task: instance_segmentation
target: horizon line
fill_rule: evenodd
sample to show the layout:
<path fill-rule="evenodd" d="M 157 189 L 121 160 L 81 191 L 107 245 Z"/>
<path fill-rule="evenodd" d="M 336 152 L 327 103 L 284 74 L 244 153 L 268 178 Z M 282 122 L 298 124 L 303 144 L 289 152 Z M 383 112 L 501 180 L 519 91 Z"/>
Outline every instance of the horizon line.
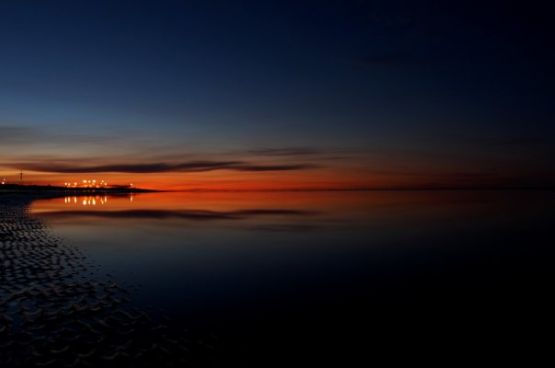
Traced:
<path fill-rule="evenodd" d="M 201 188 L 179 189 L 155 189 L 138 187 L 132 188 L 136 191 L 155 192 L 187 192 L 191 193 L 198 192 L 289 192 L 358 192 L 381 191 L 555 191 L 555 186 L 471 186 L 467 187 L 447 186 L 440 186 L 436 187 L 430 186 L 414 187 L 363 187 L 341 188 L 326 187 L 320 188 L 313 188 L 309 187 L 303 188 L 276 188 L 246 189 L 219 189 Z M 107 188 L 69 188 L 53 185 L 19 184 L 8 184 L 0 186 L 13 187 L 19 187 L 53 189 L 58 189 L 66 191 L 97 191 L 102 191 Z M 123 188 L 110 188 L 113 189 L 125 189 Z"/>

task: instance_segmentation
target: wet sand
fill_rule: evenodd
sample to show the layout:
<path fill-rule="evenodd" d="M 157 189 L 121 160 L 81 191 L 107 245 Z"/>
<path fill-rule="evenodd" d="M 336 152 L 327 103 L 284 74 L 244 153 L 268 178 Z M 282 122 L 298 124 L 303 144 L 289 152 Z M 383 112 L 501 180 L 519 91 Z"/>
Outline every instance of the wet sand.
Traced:
<path fill-rule="evenodd" d="M 28 216 L 28 208 L 32 201 L 44 195 L 35 193 L 17 194 L 0 193 L 0 367 L 126 367 L 149 366 L 171 367 L 192 366 L 212 366 L 216 364 L 213 343 L 197 340 L 184 331 L 174 328 L 153 319 L 146 313 L 133 307 L 130 302 L 130 294 L 114 281 L 99 277 L 78 249 L 53 236 L 39 220 Z"/>

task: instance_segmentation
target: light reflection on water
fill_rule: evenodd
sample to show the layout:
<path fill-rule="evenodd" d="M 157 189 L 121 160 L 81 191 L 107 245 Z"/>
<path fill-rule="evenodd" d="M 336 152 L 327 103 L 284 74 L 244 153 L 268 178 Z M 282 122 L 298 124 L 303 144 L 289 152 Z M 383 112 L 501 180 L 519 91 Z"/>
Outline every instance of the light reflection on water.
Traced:
<path fill-rule="evenodd" d="M 108 203 L 108 198 L 110 197 L 106 196 L 85 196 L 81 197 L 73 196 L 68 196 L 64 197 L 64 204 L 69 205 L 76 205 L 89 206 L 104 205 Z"/>
<path fill-rule="evenodd" d="M 55 233 L 84 250 L 90 259 L 125 285 L 139 285 L 133 296 L 137 304 L 163 308 L 176 318 L 190 323 L 227 325 L 232 319 L 257 336 L 268 332 L 256 330 L 261 322 L 283 321 L 284 315 L 302 314 L 299 310 L 310 304 L 309 315 L 325 314 L 327 323 L 351 314 L 360 324 L 378 301 L 391 301 L 396 305 L 407 305 L 414 295 L 432 301 L 430 306 L 445 302 L 451 293 L 459 305 L 479 295 L 481 301 L 507 287 L 513 297 L 517 292 L 515 280 L 526 280 L 536 273 L 549 269 L 554 252 L 541 246 L 552 233 L 554 194 L 550 192 L 392 192 L 236 193 L 156 193 L 131 196 L 70 197 L 36 201 L 31 212 L 45 221 Z M 341 312 L 325 310 L 334 303 L 341 303 Z"/>

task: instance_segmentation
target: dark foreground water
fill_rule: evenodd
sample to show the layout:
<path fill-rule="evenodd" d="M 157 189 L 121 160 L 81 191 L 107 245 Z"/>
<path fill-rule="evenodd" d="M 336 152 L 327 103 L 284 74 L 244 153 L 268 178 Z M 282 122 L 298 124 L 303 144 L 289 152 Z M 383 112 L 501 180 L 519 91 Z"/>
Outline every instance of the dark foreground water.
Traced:
<path fill-rule="evenodd" d="M 192 336 L 209 339 L 220 354 L 216 364 L 224 366 L 318 366 L 326 362 L 342 366 L 365 366 L 379 360 L 428 361 L 464 362 L 523 358 L 529 360 L 550 349 L 550 339 L 542 336 L 552 334 L 553 302 L 555 192 L 481 191 L 391 192 L 237 193 L 164 193 L 117 197 L 69 197 L 35 201 L 31 214 L 46 223 L 54 235 L 83 251 L 88 262 L 97 268 L 94 277 L 114 279 L 129 292 L 131 303 L 164 323 L 193 331 Z"/>

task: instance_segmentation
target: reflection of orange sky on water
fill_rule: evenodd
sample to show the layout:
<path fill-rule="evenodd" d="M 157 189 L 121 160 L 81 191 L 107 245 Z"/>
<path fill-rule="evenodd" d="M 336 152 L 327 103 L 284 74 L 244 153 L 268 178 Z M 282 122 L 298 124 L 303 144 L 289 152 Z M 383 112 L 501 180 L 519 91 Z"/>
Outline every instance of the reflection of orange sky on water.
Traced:
<path fill-rule="evenodd" d="M 176 210 L 185 208 L 190 209 L 198 209 L 214 211 L 234 211 L 242 209 L 261 208 L 275 209 L 288 208 L 311 210 L 349 205 L 355 206 L 362 205 L 367 201 L 359 201 L 368 196 L 355 192 L 347 193 L 323 192 L 227 192 L 174 192 L 146 193 L 127 196 L 71 196 L 37 201 L 33 207 L 35 212 L 60 210 L 69 211 L 81 211 L 85 209 L 89 211 L 123 210 L 130 209 L 155 209 Z"/>
<path fill-rule="evenodd" d="M 421 202 L 430 199 L 438 200 L 433 196 L 426 196 L 424 192 L 416 196 L 401 192 L 389 192 L 385 191 L 369 192 L 357 191 L 349 192 L 319 191 L 313 192 L 279 192 L 265 191 L 243 192 L 170 192 L 150 193 L 116 196 L 95 195 L 87 196 L 69 196 L 37 201 L 34 207 L 35 212 L 52 210 L 77 211 L 87 210 L 92 211 L 119 210 L 130 209 L 162 209 L 173 210 L 186 208 L 219 211 L 233 211 L 242 209 L 261 208 L 275 209 L 288 208 L 311 210 L 315 210 L 324 208 L 332 210 L 349 208 L 353 209 L 385 206 L 399 204 L 407 204 L 414 201 Z"/>
<path fill-rule="evenodd" d="M 362 218 L 379 221 L 385 216 L 401 217 L 414 213 L 424 216 L 432 215 L 439 216 L 465 212 L 479 208 L 485 210 L 504 211 L 506 206 L 514 205 L 520 200 L 510 192 L 424 191 L 360 191 L 346 192 L 324 191 L 320 192 L 170 192 L 138 194 L 130 196 L 72 196 L 34 201 L 32 208 L 32 213 L 100 211 L 153 210 L 196 210 L 222 212 L 228 212 L 257 209 L 278 210 L 288 209 L 311 212 L 320 216 L 337 215 Z"/>
<path fill-rule="evenodd" d="M 385 234 L 406 236 L 408 230 L 414 237 L 423 232 L 446 228 L 456 231 L 475 222 L 477 218 L 488 219 L 490 226 L 519 218 L 525 220 L 531 209 L 538 213 L 547 209 L 545 192 L 516 193 L 511 192 L 415 191 L 329 192 L 245 192 L 159 193 L 139 194 L 133 197 L 110 197 L 103 204 L 89 205 L 90 197 L 71 197 L 34 201 L 30 212 L 55 229 L 66 229 L 68 235 L 79 233 L 88 239 L 90 231 L 107 232 L 115 237 L 130 236 L 125 231 L 148 233 L 156 237 L 163 237 L 163 233 L 175 234 L 171 231 L 208 231 L 218 235 L 220 230 L 278 232 L 294 233 L 312 238 L 316 233 L 340 232 L 341 236 L 354 236 L 359 231 L 372 231 L 376 242 Z M 150 246 L 142 243 L 136 246 Z"/>

